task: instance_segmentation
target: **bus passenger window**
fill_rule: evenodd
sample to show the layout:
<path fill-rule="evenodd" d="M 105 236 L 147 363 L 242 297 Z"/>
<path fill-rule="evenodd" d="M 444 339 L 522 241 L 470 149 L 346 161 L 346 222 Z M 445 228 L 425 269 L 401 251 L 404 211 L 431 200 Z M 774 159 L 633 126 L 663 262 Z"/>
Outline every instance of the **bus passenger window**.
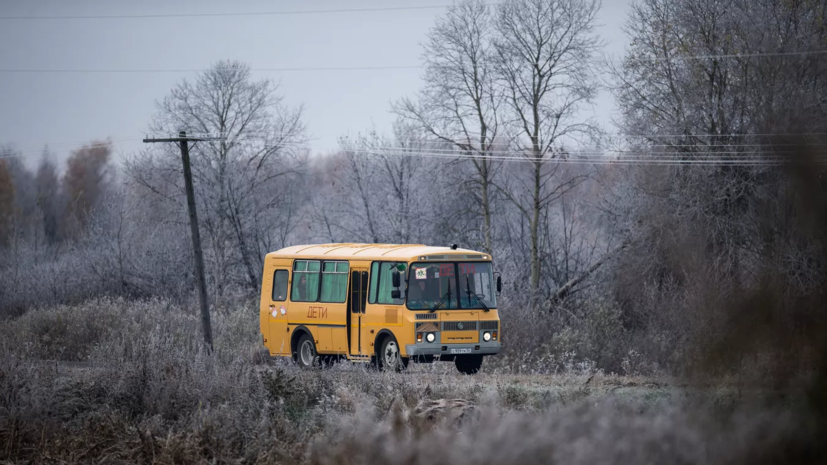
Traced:
<path fill-rule="evenodd" d="M 277 270 L 274 274 L 273 282 L 272 297 L 272 301 L 285 301 L 287 298 L 288 278 L 289 272 L 286 270 Z"/>
<path fill-rule="evenodd" d="M 378 273 L 380 262 L 373 262 L 371 265 L 370 278 L 370 282 L 369 295 L 368 302 L 372 304 L 376 303 L 378 286 L 379 272 Z"/>
<path fill-rule="evenodd" d="M 323 265 L 321 283 L 321 302 L 338 303 L 343 303 L 346 301 L 347 293 L 348 262 L 340 262 L 326 261 Z"/>
<path fill-rule="evenodd" d="M 291 301 L 298 302 L 314 302 L 318 300 L 319 290 L 320 261 L 296 260 L 294 264 L 294 272 L 293 283 L 291 293 Z"/>

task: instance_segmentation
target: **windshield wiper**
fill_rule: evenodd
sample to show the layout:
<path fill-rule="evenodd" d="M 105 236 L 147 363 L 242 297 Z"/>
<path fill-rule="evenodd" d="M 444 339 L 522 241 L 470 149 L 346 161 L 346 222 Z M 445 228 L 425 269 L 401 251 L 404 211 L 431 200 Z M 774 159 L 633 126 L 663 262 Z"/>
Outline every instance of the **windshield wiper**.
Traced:
<path fill-rule="evenodd" d="M 446 294 L 444 294 L 440 301 L 431 309 L 430 309 L 429 313 L 433 313 L 437 310 L 448 300 L 450 300 L 451 296 L 451 292 L 450 281 L 448 281 L 448 288 Z"/>
<path fill-rule="evenodd" d="M 471 296 L 476 297 L 479 304 L 486 312 L 489 312 L 490 310 L 485 303 L 484 303 L 480 294 L 478 294 L 470 289 L 469 275 L 466 273 L 466 292 L 468 296 L 469 307 L 471 304 Z"/>

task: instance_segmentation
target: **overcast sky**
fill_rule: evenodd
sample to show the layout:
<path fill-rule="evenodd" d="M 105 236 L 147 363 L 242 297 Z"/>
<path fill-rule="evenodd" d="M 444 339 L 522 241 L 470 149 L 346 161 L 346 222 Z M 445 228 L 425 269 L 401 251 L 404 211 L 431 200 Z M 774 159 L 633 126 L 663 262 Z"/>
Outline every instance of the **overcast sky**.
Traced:
<path fill-rule="evenodd" d="M 256 68 L 357 67 L 378 66 L 419 66 L 426 33 L 445 8 L 427 8 L 411 10 L 335 12 L 313 14 L 150 18 L 0 20 L 0 70 L 46 70 L 65 69 L 142 70 L 202 69 L 221 59 L 236 59 Z M 186 72 L 98 73 L 0 73 L 0 145 L 13 145 L 33 164 L 46 144 L 60 160 L 85 141 L 109 137 L 116 142 L 117 154 L 123 156 L 140 149 L 157 100 L 161 100 L 178 81 L 195 74 Z M 422 69 L 254 72 L 254 79 L 270 78 L 280 83 L 280 90 L 289 105 L 303 104 L 313 152 L 335 151 L 338 137 L 375 129 L 387 133 L 394 118 L 389 111 L 391 101 L 416 92 L 421 84 Z M 269 1 L 257 0 L 215 1 L 34 0 L 0 0 L 0 16 L 151 15 L 155 14 L 267 12 L 447 5 L 451 0 L 346 0 Z M 620 57 L 627 41 L 621 29 L 631 0 L 604 0 L 599 20 L 607 54 Z M 607 126 L 615 109 L 613 99 L 604 91 L 592 111 Z"/>

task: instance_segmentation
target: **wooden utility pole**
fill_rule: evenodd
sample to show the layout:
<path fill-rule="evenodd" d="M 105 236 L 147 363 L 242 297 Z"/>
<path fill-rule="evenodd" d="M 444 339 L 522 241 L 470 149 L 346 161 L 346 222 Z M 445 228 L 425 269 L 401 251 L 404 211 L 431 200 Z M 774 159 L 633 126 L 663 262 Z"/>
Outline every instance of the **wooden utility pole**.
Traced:
<path fill-rule="evenodd" d="M 211 324 L 205 278 L 203 255 L 197 217 L 189 153 L 189 142 L 208 141 L 224 141 L 225 137 L 205 137 L 199 138 L 187 137 L 185 131 L 181 131 L 178 138 L 165 138 L 143 139 L 143 143 L 172 142 L 176 143 L 180 146 L 182 160 L 191 232 L 195 262 L 195 271 L 197 282 L 204 340 L 209 350 L 212 351 L 213 345 L 212 339 Z"/>

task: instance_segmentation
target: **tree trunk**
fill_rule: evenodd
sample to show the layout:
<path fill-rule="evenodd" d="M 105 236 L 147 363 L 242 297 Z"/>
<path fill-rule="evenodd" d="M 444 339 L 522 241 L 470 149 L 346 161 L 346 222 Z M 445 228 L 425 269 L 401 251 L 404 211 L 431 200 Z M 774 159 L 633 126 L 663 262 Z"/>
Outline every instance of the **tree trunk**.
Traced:
<path fill-rule="evenodd" d="M 231 220 L 233 224 L 238 244 L 241 257 L 247 276 L 248 283 L 247 284 L 249 289 L 256 289 L 259 279 L 258 274 L 255 269 L 252 262 L 251 255 L 242 226 L 239 213 L 234 211 Z"/>
<path fill-rule="evenodd" d="M 484 242 L 484 249 L 487 254 L 493 255 L 493 247 L 491 235 L 491 215 L 489 195 L 488 165 L 487 161 L 483 159 L 481 166 L 481 194 L 483 213 L 483 218 L 484 222 L 483 226 Z"/>

